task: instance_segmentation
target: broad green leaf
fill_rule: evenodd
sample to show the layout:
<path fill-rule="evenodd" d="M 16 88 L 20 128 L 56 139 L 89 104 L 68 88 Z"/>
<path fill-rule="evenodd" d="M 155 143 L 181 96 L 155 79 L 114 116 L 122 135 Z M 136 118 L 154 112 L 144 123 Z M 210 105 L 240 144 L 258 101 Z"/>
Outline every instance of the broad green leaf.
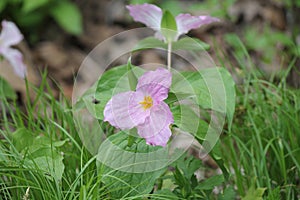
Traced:
<path fill-rule="evenodd" d="M 231 125 L 235 108 L 235 84 L 231 76 L 227 70 L 223 68 L 219 68 L 211 68 L 200 70 L 196 72 L 188 71 L 178 73 L 174 73 L 172 81 L 171 92 L 177 95 L 190 96 L 191 99 L 195 100 L 197 104 L 201 107 L 205 109 L 211 109 L 218 112 L 226 114 L 228 121 L 229 127 L 230 129 Z"/>
<path fill-rule="evenodd" d="M 200 51 L 207 50 L 210 48 L 209 44 L 205 43 L 200 40 L 196 38 L 193 38 L 185 37 L 177 41 L 172 42 L 172 50 L 181 50 Z M 134 47 L 132 51 L 134 52 L 136 51 L 148 49 L 167 49 L 167 44 L 160 40 L 154 37 L 148 37 L 138 42 L 136 46 Z"/>
<path fill-rule="evenodd" d="M 130 87 L 128 77 L 127 65 L 123 65 L 121 66 L 115 67 L 105 72 L 99 79 L 97 84 L 90 90 L 88 90 L 78 102 L 76 107 L 84 107 L 81 102 L 83 101 L 85 106 L 90 112 L 93 116 L 99 119 L 103 119 L 103 111 L 107 102 L 111 99 L 113 95 L 123 92 L 130 91 Z M 138 77 L 143 74 L 143 70 L 141 68 L 133 66 L 132 71 L 135 76 Z"/>
<path fill-rule="evenodd" d="M 22 10 L 26 13 L 27 13 L 39 8 L 40 7 L 44 6 L 50 1 L 48 0 L 24 0 L 23 3 L 23 5 Z"/>
<path fill-rule="evenodd" d="M 17 96 L 14 90 L 9 84 L 6 80 L 1 77 L 0 78 L 0 99 L 10 99 L 14 100 L 18 97 Z"/>
<path fill-rule="evenodd" d="M 162 175 L 166 169 L 166 167 L 160 168 L 153 171 L 152 167 L 157 165 L 154 163 L 161 163 L 163 167 L 165 165 L 165 161 L 168 157 L 168 154 L 163 155 L 160 151 L 165 151 L 160 147 L 154 147 L 146 144 L 144 139 L 136 139 L 134 144 L 130 148 L 127 144 L 128 135 L 124 132 L 120 132 L 111 136 L 107 140 L 103 142 L 99 149 L 98 155 L 98 159 L 101 163 L 99 163 L 99 172 L 102 178 L 102 181 L 111 192 L 113 198 L 117 199 L 134 196 L 135 195 L 141 195 L 150 193 L 154 186 L 156 179 Z"/>
<path fill-rule="evenodd" d="M 138 42 L 136 46 L 134 47 L 132 51 L 137 51 L 147 49 L 153 49 L 157 48 L 162 49 L 167 49 L 167 44 L 160 40 L 154 37 L 148 37 Z"/>
<path fill-rule="evenodd" d="M 194 189 L 203 190 L 212 190 L 215 186 L 219 186 L 220 185 L 224 182 L 224 178 L 223 175 L 216 175 L 214 176 L 209 178 L 199 183 L 199 185 Z"/>
<path fill-rule="evenodd" d="M 61 180 L 62 179 L 62 175 L 64 170 L 63 155 L 60 154 L 55 152 L 52 152 L 51 156 L 40 156 L 32 158 L 26 157 L 25 162 L 27 165 L 35 168 L 38 167 L 38 169 L 45 171 L 47 173 L 57 180 Z M 50 150 L 47 148 L 43 148 L 39 149 L 40 153 L 41 154 L 46 153 Z"/>
<path fill-rule="evenodd" d="M 189 132 L 199 139 L 204 140 L 206 134 L 208 129 L 208 123 L 199 118 L 199 116 L 189 107 L 191 106 L 180 104 L 182 105 L 172 106 L 171 109 L 174 119 L 174 124 L 183 131 Z"/>
<path fill-rule="evenodd" d="M 63 159 L 63 155 L 59 152 L 56 147 L 63 145 L 67 140 L 61 141 L 52 141 L 45 136 L 34 136 L 31 131 L 30 131 L 25 128 L 22 128 L 15 131 L 11 136 L 13 145 L 20 153 L 24 155 L 24 161 L 26 165 L 31 168 L 37 168 L 46 172 L 50 175 L 57 180 L 61 180 L 64 169 Z"/>
<path fill-rule="evenodd" d="M 162 34 L 166 39 L 168 43 L 174 41 L 175 36 L 176 38 L 177 30 L 177 26 L 176 21 L 174 17 L 171 13 L 171 12 L 167 10 L 165 11 L 164 11 L 161 22 L 161 30 L 160 30 Z"/>
<path fill-rule="evenodd" d="M 76 5 L 74 3 L 66 1 L 59 1 L 56 6 L 53 6 L 50 12 L 52 16 L 60 26 L 68 32 L 72 34 L 77 35 L 81 34 L 83 30 L 82 23 L 82 17 L 80 11 Z"/>
<path fill-rule="evenodd" d="M 15 148 L 16 148 L 20 153 L 23 149 L 28 148 L 32 145 L 34 139 L 34 135 L 33 137 L 32 132 L 29 131 L 25 128 L 21 128 L 12 133 L 11 138 L 12 138 L 12 142 Z"/>
<path fill-rule="evenodd" d="M 172 43 L 172 50 L 181 50 L 179 49 L 186 50 L 199 51 L 208 50 L 210 47 L 210 45 L 204 42 L 203 42 L 197 38 L 183 37 L 183 38 L 177 41 Z"/>

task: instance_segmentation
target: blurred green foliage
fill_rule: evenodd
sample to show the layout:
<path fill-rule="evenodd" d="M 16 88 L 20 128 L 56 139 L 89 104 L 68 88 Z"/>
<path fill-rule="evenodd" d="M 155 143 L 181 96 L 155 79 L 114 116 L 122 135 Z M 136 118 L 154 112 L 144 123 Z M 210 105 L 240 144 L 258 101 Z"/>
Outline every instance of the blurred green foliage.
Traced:
<path fill-rule="evenodd" d="M 28 40 L 32 43 L 39 39 L 38 34 L 38 30 L 45 28 L 45 24 L 49 23 L 49 19 L 53 19 L 60 27 L 68 33 L 74 35 L 78 35 L 82 33 L 82 17 L 80 11 L 76 5 L 72 2 L 68 0 L 0 0 L 0 18 L 13 21 L 26 33 L 30 33 Z"/>

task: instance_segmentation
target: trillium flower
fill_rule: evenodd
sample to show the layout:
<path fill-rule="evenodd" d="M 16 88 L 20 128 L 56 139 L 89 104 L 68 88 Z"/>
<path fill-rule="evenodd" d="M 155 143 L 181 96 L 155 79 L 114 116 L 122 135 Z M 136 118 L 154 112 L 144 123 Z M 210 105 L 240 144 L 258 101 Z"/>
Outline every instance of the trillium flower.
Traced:
<path fill-rule="evenodd" d="M 23 57 L 20 51 L 19 51 L 10 47 L 17 44 L 23 39 L 23 35 L 20 32 L 16 25 L 12 22 L 7 21 L 3 20 L 2 23 L 2 30 L 0 36 L 0 55 L 2 55 L 11 65 L 13 67 L 16 74 L 21 77 L 24 78 L 26 73 L 26 67 L 24 63 L 23 62 Z"/>
<path fill-rule="evenodd" d="M 134 5 L 127 5 L 126 7 L 135 21 L 140 22 L 153 29 L 158 32 L 154 35 L 159 39 L 165 39 L 162 33 L 161 32 L 161 23 L 163 15 L 163 11 L 158 7 L 156 5 L 150 4 L 144 3 L 146 4 Z M 177 41 L 180 35 L 182 35 L 188 33 L 191 29 L 195 29 L 200 27 L 203 25 L 218 21 L 220 19 L 209 16 L 193 16 L 189 14 L 179 14 L 179 15 L 175 17 L 175 19 L 177 27 L 176 36 L 174 37 L 174 41 Z"/>
<path fill-rule="evenodd" d="M 173 116 L 168 106 L 164 101 L 168 96 L 169 89 L 171 85 L 172 74 L 167 70 L 159 67 L 157 70 L 147 72 L 140 77 L 137 84 L 136 91 L 130 91 L 117 94 L 111 98 L 104 108 L 104 121 L 108 121 L 111 125 L 121 129 L 122 130 L 128 130 L 136 126 L 139 136 L 145 139 L 147 144 L 155 146 L 166 146 L 171 134 L 170 126 L 173 122 Z"/>

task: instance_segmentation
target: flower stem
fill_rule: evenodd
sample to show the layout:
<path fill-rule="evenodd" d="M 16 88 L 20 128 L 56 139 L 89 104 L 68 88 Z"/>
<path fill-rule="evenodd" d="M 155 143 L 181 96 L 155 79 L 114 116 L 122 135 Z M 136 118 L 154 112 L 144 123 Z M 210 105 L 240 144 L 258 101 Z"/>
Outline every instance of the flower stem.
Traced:
<path fill-rule="evenodd" d="M 169 42 L 168 45 L 168 54 L 167 61 L 167 65 L 169 72 L 171 69 L 171 56 L 172 46 L 172 42 Z"/>

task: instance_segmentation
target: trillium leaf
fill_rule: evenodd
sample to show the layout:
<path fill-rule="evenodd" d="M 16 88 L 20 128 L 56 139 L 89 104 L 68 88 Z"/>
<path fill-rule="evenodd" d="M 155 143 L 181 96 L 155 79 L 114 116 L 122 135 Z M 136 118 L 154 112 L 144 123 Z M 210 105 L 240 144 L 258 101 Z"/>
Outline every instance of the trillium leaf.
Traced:
<path fill-rule="evenodd" d="M 131 90 L 130 85 L 128 78 L 128 65 L 121 65 L 108 70 L 108 71 L 104 72 L 95 85 L 85 92 L 81 98 L 77 101 L 74 108 L 77 110 L 81 110 L 82 109 L 87 108 L 92 115 L 96 118 L 102 120 L 104 116 L 103 115 L 103 111 L 107 102 L 111 99 L 113 95 Z M 143 69 L 136 67 L 132 65 L 132 72 L 137 78 L 143 74 Z"/>
<path fill-rule="evenodd" d="M 184 50 L 199 51 L 208 50 L 210 47 L 210 45 L 204 42 L 203 42 L 197 38 L 184 37 L 177 41 L 172 43 L 172 49 L 175 50 L 180 50 L 180 49 Z"/>
<path fill-rule="evenodd" d="M 13 146 L 24 156 L 24 162 L 26 167 L 33 168 L 37 168 L 43 171 L 48 174 L 53 178 L 57 180 L 61 180 L 64 169 L 63 156 L 56 147 L 62 146 L 67 140 L 61 141 L 53 141 L 49 138 L 45 136 L 34 136 L 31 131 L 30 131 L 25 128 L 21 128 L 13 132 L 11 136 Z"/>
<path fill-rule="evenodd" d="M 19 129 L 18 129 L 14 132 L 13 132 L 11 136 L 12 142 L 12 143 L 17 150 L 20 151 L 21 151 L 26 148 L 32 145 L 33 141 L 35 138 L 30 131 L 29 131 L 25 128 L 21 128 Z"/>
<path fill-rule="evenodd" d="M 193 134 L 196 138 L 200 140 L 204 140 L 206 134 L 208 129 L 208 123 L 201 119 L 197 115 L 188 105 L 179 105 L 171 107 L 171 109 L 174 119 L 174 124 L 183 131 Z"/>
<path fill-rule="evenodd" d="M 152 157 L 150 153 L 148 158 L 147 153 L 153 152 L 153 153 L 162 148 L 147 145 L 144 139 L 138 138 L 133 145 L 129 147 L 127 144 L 128 135 L 124 132 L 120 132 L 111 136 L 100 146 L 98 154 L 98 160 L 102 162 L 98 164 L 98 171 L 102 177 L 102 181 L 111 192 L 111 196 L 115 199 L 119 199 L 133 196 L 147 194 L 151 192 L 154 186 L 156 179 L 162 175 L 166 169 L 166 167 L 154 170 L 151 169 L 153 162 L 159 162 L 164 166 L 164 159 L 160 160 L 159 157 Z M 139 159 L 141 154 L 143 155 L 144 159 Z M 161 155 L 158 151 L 157 155 Z"/>
<path fill-rule="evenodd" d="M 163 49 L 167 49 L 167 44 L 166 44 L 162 41 L 154 37 L 148 37 L 138 42 L 136 46 L 133 48 L 132 52 L 133 52 L 146 49 L 156 49 L 154 48 Z"/>
<path fill-rule="evenodd" d="M 194 99 L 199 106 L 205 109 L 210 109 L 222 113 L 226 114 L 228 123 L 230 129 L 235 109 L 235 84 L 229 72 L 224 68 L 217 68 L 211 68 L 200 70 L 196 72 L 188 71 L 178 73 L 173 75 L 171 90 L 175 94 L 188 96 L 192 99 Z"/>
<path fill-rule="evenodd" d="M 61 180 L 64 170 L 65 167 L 63 161 L 63 156 L 60 154 L 56 152 L 52 152 L 51 155 L 51 156 L 46 155 L 42 156 L 39 156 L 32 158 L 27 157 L 25 160 L 26 165 L 30 167 L 36 167 L 36 166 L 41 170 L 42 170 L 48 174 L 56 180 Z M 40 151 L 41 154 L 46 153 L 48 150 L 49 152 L 50 147 L 46 148 L 41 148 L 37 150 Z"/>
<path fill-rule="evenodd" d="M 177 41 L 172 42 L 172 50 L 182 50 L 195 51 L 199 51 L 208 50 L 210 47 L 210 45 L 204 42 L 203 42 L 197 38 L 195 38 L 185 37 Z M 148 49 L 167 49 L 167 44 L 160 40 L 154 37 L 148 37 L 144 39 L 140 41 L 139 41 L 133 49 L 132 52 Z"/>

